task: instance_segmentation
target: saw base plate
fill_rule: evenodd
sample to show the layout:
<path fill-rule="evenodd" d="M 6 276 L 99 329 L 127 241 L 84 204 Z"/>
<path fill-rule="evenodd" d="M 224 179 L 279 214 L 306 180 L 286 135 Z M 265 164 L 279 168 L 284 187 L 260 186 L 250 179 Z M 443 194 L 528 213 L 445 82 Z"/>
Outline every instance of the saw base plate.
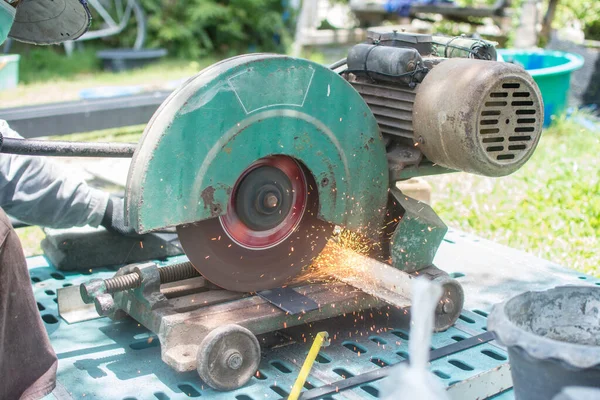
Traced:
<path fill-rule="evenodd" d="M 244 400 L 279 399 L 287 395 L 297 376 L 315 334 L 324 329 L 330 333 L 332 344 L 320 353 L 305 387 L 317 387 L 340 380 L 344 371 L 356 375 L 379 368 L 378 362 L 394 363 L 404 359 L 402 355 L 408 352 L 409 321 L 402 311 L 383 309 L 379 312 L 368 309 L 353 312 L 339 313 L 337 303 L 322 304 L 321 309 L 340 316 L 311 323 L 305 323 L 257 336 L 264 354 L 258 372 L 244 387 L 231 392 L 218 392 L 203 384 L 195 371 L 178 372 L 161 361 L 161 347 L 158 335 L 131 318 L 116 322 L 105 317 L 69 325 L 56 314 L 56 304 L 46 291 L 55 291 L 64 285 L 77 285 L 90 279 L 89 275 L 71 273 L 58 281 L 48 274 L 55 271 L 42 256 L 29 260 L 32 277 L 44 281 L 34 285 L 34 291 L 53 345 L 59 357 L 58 387 L 46 400 L 68 400 L 81 397 L 112 400 L 135 399 L 183 400 L 200 396 L 217 400 L 238 398 Z M 441 371 L 449 376 L 444 382 L 448 384 L 471 377 L 500 365 L 505 361 L 497 361 L 482 354 L 483 347 L 456 354 L 456 357 L 474 367 L 474 371 L 463 371 L 440 359 L 432 364 L 432 369 Z M 474 323 L 460 322 L 453 328 L 433 336 L 433 347 L 441 347 L 455 342 L 454 337 L 467 337 L 484 332 L 486 318 L 465 310 L 462 315 Z M 375 382 L 329 397 L 336 400 L 347 399 L 374 399 L 380 384 Z M 106 278 L 114 276 L 114 269 L 98 269 L 93 277 Z M 487 343 L 484 348 L 504 355 L 501 349 Z M 169 263 L 182 262 L 184 257 L 172 258 Z M 359 355 L 352 347 L 367 349 Z M 257 301 L 257 295 L 242 300 Z M 192 291 L 182 299 L 192 299 Z M 170 293 L 172 286 L 162 287 Z M 222 303 L 208 308 L 218 309 Z"/>
<path fill-rule="evenodd" d="M 234 324 L 248 329 L 255 335 L 263 334 L 348 314 L 355 314 L 359 311 L 383 306 L 381 301 L 343 283 L 315 284 L 301 285 L 293 288 L 296 298 L 305 297 L 308 303 L 317 303 L 318 308 L 295 314 L 286 312 L 260 296 L 214 288 L 203 277 L 161 285 L 161 292 L 165 299 L 152 302 L 159 297 L 154 294 L 143 296 L 136 290 L 125 291 L 114 295 L 114 300 L 117 310 L 111 317 L 116 320 L 122 319 L 128 315 L 155 333 L 160 341 L 162 361 L 178 372 L 191 371 L 197 368 L 197 355 L 202 342 L 213 330 L 228 324 Z"/>

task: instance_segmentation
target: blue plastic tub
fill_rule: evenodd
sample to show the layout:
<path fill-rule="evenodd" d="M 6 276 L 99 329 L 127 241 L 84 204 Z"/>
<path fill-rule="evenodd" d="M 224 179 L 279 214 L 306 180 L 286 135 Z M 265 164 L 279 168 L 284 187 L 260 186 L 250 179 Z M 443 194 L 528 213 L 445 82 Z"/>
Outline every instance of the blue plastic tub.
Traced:
<path fill-rule="evenodd" d="M 532 76 L 538 85 L 541 92 L 544 104 L 544 127 L 549 126 L 553 116 L 557 116 L 564 112 L 567 106 L 571 75 L 572 72 L 582 67 L 584 63 L 584 59 L 579 55 L 557 51 L 537 50 L 499 49 L 498 53 L 505 62 L 512 62 L 522 65 Z"/>
<path fill-rule="evenodd" d="M 15 88 L 17 86 L 19 79 L 19 64 L 20 56 L 17 54 L 11 54 L 7 55 L 0 55 L 0 90 L 3 90 Z"/>
<path fill-rule="evenodd" d="M 136 94 L 143 92 L 143 86 L 102 86 L 104 87 L 99 87 L 84 89 L 82 89 L 79 93 L 80 98 L 85 99 L 112 98 L 117 97 L 128 96 Z"/>

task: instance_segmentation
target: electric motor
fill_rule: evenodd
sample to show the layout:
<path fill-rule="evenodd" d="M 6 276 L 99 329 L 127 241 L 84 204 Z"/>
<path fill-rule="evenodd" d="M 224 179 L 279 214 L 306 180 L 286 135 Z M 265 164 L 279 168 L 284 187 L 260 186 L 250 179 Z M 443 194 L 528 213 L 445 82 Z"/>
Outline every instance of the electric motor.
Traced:
<path fill-rule="evenodd" d="M 348 71 L 342 74 L 361 95 L 377 119 L 381 133 L 388 144 L 388 159 L 391 171 L 402 169 L 411 164 L 416 166 L 431 165 L 488 176 L 503 176 L 515 172 L 530 158 L 540 138 L 543 119 L 543 102 L 537 85 L 527 71 L 515 64 L 494 61 L 490 43 L 475 39 L 459 39 L 466 58 L 444 58 L 429 54 L 421 54 L 422 58 L 415 55 L 415 51 L 423 40 L 420 36 L 412 48 L 408 40 L 394 42 L 394 47 L 375 43 L 361 44 L 350 50 L 348 60 Z M 439 42 L 451 47 L 456 41 L 433 38 L 433 44 Z M 392 173 L 391 180 L 400 179 L 397 174 Z M 481 48 L 489 49 L 484 54 Z"/>
<path fill-rule="evenodd" d="M 521 167 L 531 156 L 540 138 L 543 116 L 541 95 L 534 81 L 521 67 L 507 63 L 455 58 L 445 61 L 431 70 L 416 91 L 413 114 L 414 140 L 428 159 L 447 168 L 489 176 L 501 176 L 511 174 Z"/>

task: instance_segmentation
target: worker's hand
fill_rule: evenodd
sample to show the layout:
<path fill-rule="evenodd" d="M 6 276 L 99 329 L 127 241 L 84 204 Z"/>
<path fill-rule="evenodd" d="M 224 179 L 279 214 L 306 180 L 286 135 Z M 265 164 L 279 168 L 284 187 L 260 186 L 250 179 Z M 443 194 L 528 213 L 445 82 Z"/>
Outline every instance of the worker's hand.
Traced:
<path fill-rule="evenodd" d="M 116 196 L 110 196 L 107 207 L 101 225 L 105 227 L 108 230 L 126 236 L 133 237 L 137 237 L 139 236 L 132 227 L 126 225 L 124 210 L 124 199 Z"/>

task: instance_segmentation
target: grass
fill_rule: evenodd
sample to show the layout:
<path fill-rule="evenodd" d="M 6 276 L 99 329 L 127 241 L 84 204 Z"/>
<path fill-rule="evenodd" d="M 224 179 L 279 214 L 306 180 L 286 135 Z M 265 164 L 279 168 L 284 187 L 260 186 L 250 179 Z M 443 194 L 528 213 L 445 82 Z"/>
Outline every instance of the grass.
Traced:
<path fill-rule="evenodd" d="M 30 226 L 28 227 L 20 228 L 16 230 L 17 234 L 19 238 L 24 251 L 26 257 L 28 257 L 42 254 L 41 242 L 45 235 L 41 228 L 36 226 Z"/>
<path fill-rule="evenodd" d="M 21 58 L 19 65 L 19 74 L 20 82 L 27 84 L 38 82 L 50 81 L 67 77 L 93 73 L 101 69 L 100 61 L 96 56 L 95 49 L 87 49 L 75 52 L 72 57 L 66 57 L 62 50 L 61 46 L 46 48 L 38 47 L 29 48 L 29 51 L 23 52 Z"/>
<path fill-rule="evenodd" d="M 94 63 L 95 59 L 90 60 L 89 52 L 75 52 L 71 59 L 47 49 L 43 53 L 47 59 L 33 52 L 21 58 L 20 65 L 20 85 L 15 89 L 0 91 L 0 102 L 1 108 L 5 108 L 48 103 L 78 100 L 82 89 L 106 86 L 140 86 L 147 91 L 173 88 L 177 82 L 195 74 L 216 60 L 208 58 L 196 61 L 189 61 L 177 59 L 167 59 L 133 70 L 117 73 L 101 71 Z M 52 68 L 48 68 L 48 64 L 52 64 Z"/>
<path fill-rule="evenodd" d="M 511 176 L 495 179 L 460 173 L 426 178 L 433 188 L 434 208 L 448 225 L 512 247 L 520 249 L 576 270 L 600 277 L 600 157 L 600 132 L 586 129 L 570 119 L 561 118 L 545 131 L 533 156 L 523 168 Z"/>
<path fill-rule="evenodd" d="M 120 142 L 137 143 L 140 139 L 146 125 L 137 125 L 129 127 L 110 129 L 98 131 L 94 131 L 83 133 L 63 135 L 48 137 L 49 140 L 64 141 L 98 142 Z"/>

